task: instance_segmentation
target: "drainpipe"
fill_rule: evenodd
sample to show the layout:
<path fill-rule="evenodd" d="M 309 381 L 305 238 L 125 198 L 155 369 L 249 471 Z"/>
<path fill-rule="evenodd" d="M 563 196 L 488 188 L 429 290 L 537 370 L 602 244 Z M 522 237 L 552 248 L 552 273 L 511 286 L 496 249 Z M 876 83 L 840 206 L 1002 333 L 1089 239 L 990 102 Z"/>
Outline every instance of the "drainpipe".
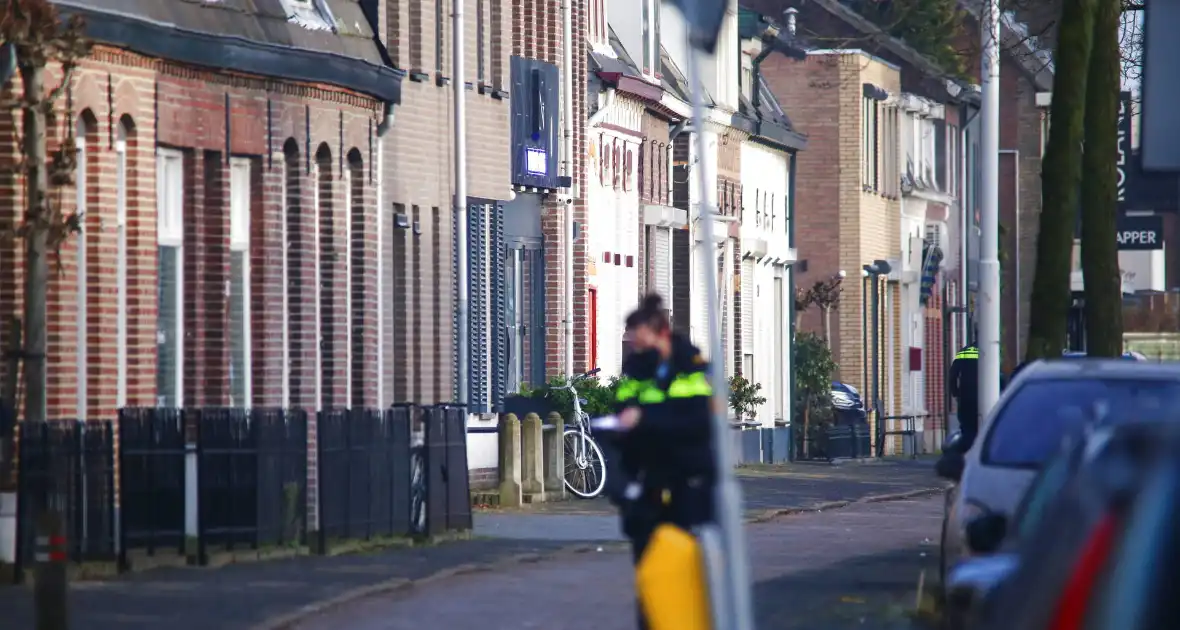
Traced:
<path fill-rule="evenodd" d="M 456 258 L 458 299 L 456 304 L 458 333 L 456 349 L 457 367 L 457 402 L 470 408 L 471 402 L 469 394 L 469 370 L 470 350 L 468 253 L 470 248 L 468 229 L 467 190 L 466 90 L 464 17 L 463 16 L 464 0 L 452 0 L 453 57 L 452 85 L 454 92 L 454 197 L 453 201 L 458 250 Z"/>
<path fill-rule="evenodd" d="M 384 383 L 384 334 L 384 274 L 385 222 L 384 203 L 384 137 L 391 128 L 394 121 L 394 103 L 386 103 L 383 117 L 376 129 L 376 174 L 377 242 L 378 255 L 377 260 L 377 322 L 377 359 L 376 373 L 378 408 L 387 407 Z"/>
<path fill-rule="evenodd" d="M 968 307 L 970 294 L 969 288 L 970 282 L 968 259 L 968 241 L 973 222 L 974 203 L 970 203 L 965 194 L 961 201 L 960 252 L 962 268 L 962 281 L 959 290 L 960 306 Z M 969 115 L 969 104 L 963 103 L 961 119 L 965 121 L 960 127 L 960 136 L 959 143 L 962 164 L 960 186 L 963 191 L 968 190 L 965 179 L 969 176 L 968 169 L 968 152 L 969 126 L 980 113 L 979 109 Z M 963 341 L 971 338 L 972 319 L 973 315 L 968 308 L 962 315 L 962 327 Z M 973 181 L 969 189 L 973 198 L 976 186 Z"/>
<path fill-rule="evenodd" d="M 670 142 L 673 141 L 686 130 L 689 120 L 685 119 L 678 123 L 672 128 L 670 132 L 669 137 Z"/>
<path fill-rule="evenodd" d="M 597 127 L 613 105 L 617 96 L 617 90 L 613 87 L 607 87 L 605 94 L 605 98 L 603 103 L 589 118 L 587 122 L 587 126 L 592 128 Z"/>
<path fill-rule="evenodd" d="M 574 370 L 574 338 L 573 331 L 574 309 L 574 233 L 573 200 L 577 193 L 576 185 L 573 180 L 575 176 L 573 166 L 574 82 L 572 13 L 571 0 L 561 0 L 563 41 L 562 62 L 563 116 L 564 120 L 562 150 L 565 175 L 571 178 L 570 188 L 566 190 L 563 227 L 566 232 L 564 236 L 565 288 L 565 374 L 572 377 Z"/>
<path fill-rule="evenodd" d="M 795 277 L 796 270 L 794 261 L 788 268 L 787 285 L 789 311 L 787 335 L 788 341 L 787 349 L 789 361 L 789 385 L 784 406 L 788 411 L 788 418 L 793 420 L 793 416 L 796 387 L 796 367 L 794 359 L 794 345 L 797 320 L 797 313 L 795 307 L 796 282 Z M 791 151 L 789 158 L 788 189 L 787 202 L 788 248 L 795 249 L 796 245 L 795 237 L 796 233 L 796 187 L 797 151 Z M 787 450 L 792 453 L 792 448 Z"/>

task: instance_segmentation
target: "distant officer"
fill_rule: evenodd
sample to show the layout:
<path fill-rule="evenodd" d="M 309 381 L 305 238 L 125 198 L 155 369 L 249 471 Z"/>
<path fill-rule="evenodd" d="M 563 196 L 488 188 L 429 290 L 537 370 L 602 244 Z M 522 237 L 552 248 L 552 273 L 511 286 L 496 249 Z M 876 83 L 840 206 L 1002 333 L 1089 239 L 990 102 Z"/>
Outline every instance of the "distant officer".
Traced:
<path fill-rule="evenodd" d="M 715 479 L 711 417 L 712 389 L 707 376 L 708 364 L 687 337 L 673 331 L 659 295 L 648 295 L 625 322 L 631 351 L 623 363 L 616 404 L 620 430 L 611 436 L 612 451 L 618 458 L 607 477 L 616 476 L 609 494 L 620 509 L 624 533 L 631 539 L 635 563 L 640 566 L 652 550 L 653 534 L 662 526 L 672 526 L 686 534 L 714 519 L 713 490 Z M 667 627 L 665 610 L 686 606 L 683 593 L 663 604 L 647 600 L 640 612 L 640 629 L 649 626 L 648 615 L 665 617 L 665 623 L 652 625 Z"/>
<path fill-rule="evenodd" d="M 972 343 L 959 351 L 953 360 L 950 371 L 950 382 L 951 394 L 956 398 L 961 437 L 962 450 L 966 451 L 971 447 L 978 432 L 979 415 L 978 394 L 978 371 L 979 351 L 976 344 Z"/>

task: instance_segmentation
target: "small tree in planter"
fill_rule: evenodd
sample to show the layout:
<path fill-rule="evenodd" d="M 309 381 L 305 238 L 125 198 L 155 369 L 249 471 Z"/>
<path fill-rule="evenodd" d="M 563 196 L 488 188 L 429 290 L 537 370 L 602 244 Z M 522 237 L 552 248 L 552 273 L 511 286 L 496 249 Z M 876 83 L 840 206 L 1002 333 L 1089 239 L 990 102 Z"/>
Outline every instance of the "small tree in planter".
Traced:
<path fill-rule="evenodd" d="M 807 437 L 810 432 L 810 422 L 813 417 L 828 417 L 831 412 L 831 390 L 832 376 L 837 368 L 827 341 L 812 333 L 803 332 L 796 335 L 793 347 L 793 364 L 802 407 L 803 423 L 803 457 L 808 457 Z"/>
<path fill-rule="evenodd" d="M 757 408 L 767 402 L 766 398 L 760 395 L 762 385 L 758 383 L 752 383 L 740 375 L 735 375 L 729 379 L 729 406 L 734 410 L 737 420 L 741 422 L 748 419 L 752 420 Z"/>

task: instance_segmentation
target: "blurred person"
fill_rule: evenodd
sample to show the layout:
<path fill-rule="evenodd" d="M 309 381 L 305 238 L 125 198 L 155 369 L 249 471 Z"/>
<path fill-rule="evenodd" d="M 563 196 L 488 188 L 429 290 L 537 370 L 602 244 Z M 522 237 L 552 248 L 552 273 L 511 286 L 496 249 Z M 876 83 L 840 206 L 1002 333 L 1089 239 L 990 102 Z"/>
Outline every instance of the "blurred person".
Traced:
<path fill-rule="evenodd" d="M 607 479 L 615 478 L 608 488 L 608 497 L 619 507 L 623 532 L 632 542 L 634 563 L 639 564 L 657 527 L 668 523 L 687 532 L 714 519 L 713 492 L 716 471 L 712 451 L 711 386 L 707 377 L 708 363 L 686 336 L 673 331 L 661 297 L 652 293 L 643 299 L 638 309 L 627 317 L 626 328 L 630 349 L 623 363 L 616 399 L 618 427 L 609 440 L 615 460 Z M 648 628 L 642 606 L 639 612 L 639 628 Z"/>
<path fill-rule="evenodd" d="M 969 450 L 978 432 L 978 373 L 979 351 L 976 343 L 972 342 L 957 353 L 951 365 L 949 381 L 952 396 L 956 399 L 961 439 L 959 443 L 963 452 Z"/>

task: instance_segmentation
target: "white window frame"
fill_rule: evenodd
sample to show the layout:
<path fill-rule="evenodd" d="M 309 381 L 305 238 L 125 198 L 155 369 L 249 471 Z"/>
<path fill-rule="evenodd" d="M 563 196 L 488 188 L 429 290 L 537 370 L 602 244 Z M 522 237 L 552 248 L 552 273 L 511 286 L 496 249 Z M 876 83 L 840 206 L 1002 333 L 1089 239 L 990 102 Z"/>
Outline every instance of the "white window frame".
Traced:
<path fill-rule="evenodd" d="M 86 419 L 87 413 L 88 386 L 88 291 L 87 242 L 88 230 L 84 229 L 76 238 L 77 291 L 76 334 L 76 408 L 77 420 L 82 421 Z M 76 123 L 75 144 L 76 153 L 75 188 L 76 211 L 85 226 L 88 209 L 87 202 L 89 183 L 87 170 L 89 158 L 86 143 L 88 125 L 80 118 Z"/>
<path fill-rule="evenodd" d="M 252 364 L 251 293 L 250 235 L 251 163 L 248 158 L 230 158 L 230 251 L 244 252 L 242 271 L 243 313 L 243 344 L 244 370 L 241 376 L 244 382 L 244 401 L 233 400 L 231 387 L 231 407 L 250 408 L 253 399 Z M 232 287 L 232 277 L 228 286 Z M 232 369 L 232 355 L 230 359 Z"/>
<path fill-rule="evenodd" d="M 868 97 L 862 97 L 862 189 L 869 191 L 875 191 L 879 188 L 878 173 L 878 153 L 877 149 L 878 123 L 875 106 L 876 101 Z"/>
<path fill-rule="evenodd" d="M 343 183 L 345 189 L 344 204 L 345 268 L 346 343 L 345 348 L 345 400 L 347 408 L 352 408 L 352 339 L 353 311 L 354 307 L 352 291 L 352 249 L 353 195 L 352 191 L 353 165 L 348 162 L 348 171 Z"/>
<path fill-rule="evenodd" d="M 176 247 L 178 252 L 177 278 L 175 278 L 177 295 L 177 313 L 176 332 L 177 350 L 175 359 L 176 379 L 176 408 L 184 408 L 184 274 L 183 209 L 183 154 L 175 149 L 157 148 L 157 242 L 159 246 Z M 173 182 L 174 188 L 167 187 L 168 165 L 172 160 L 179 164 L 177 181 Z M 173 203 L 169 203 L 169 192 Z"/>
<path fill-rule="evenodd" d="M 289 209 L 288 189 L 289 165 L 285 153 L 279 153 L 278 160 L 281 169 L 280 204 L 281 211 L 280 232 L 282 257 L 281 266 L 281 315 L 282 319 L 281 334 L 282 343 L 281 396 L 281 407 L 288 410 L 291 406 L 291 373 L 290 336 L 289 267 L 290 246 L 288 229 Z"/>
<path fill-rule="evenodd" d="M 117 130 L 117 139 L 115 143 L 116 159 L 116 396 L 116 408 L 127 407 L 128 383 L 128 310 L 127 299 L 128 295 L 127 278 L 128 259 L 127 236 L 127 130 L 124 124 L 120 123 Z"/>

